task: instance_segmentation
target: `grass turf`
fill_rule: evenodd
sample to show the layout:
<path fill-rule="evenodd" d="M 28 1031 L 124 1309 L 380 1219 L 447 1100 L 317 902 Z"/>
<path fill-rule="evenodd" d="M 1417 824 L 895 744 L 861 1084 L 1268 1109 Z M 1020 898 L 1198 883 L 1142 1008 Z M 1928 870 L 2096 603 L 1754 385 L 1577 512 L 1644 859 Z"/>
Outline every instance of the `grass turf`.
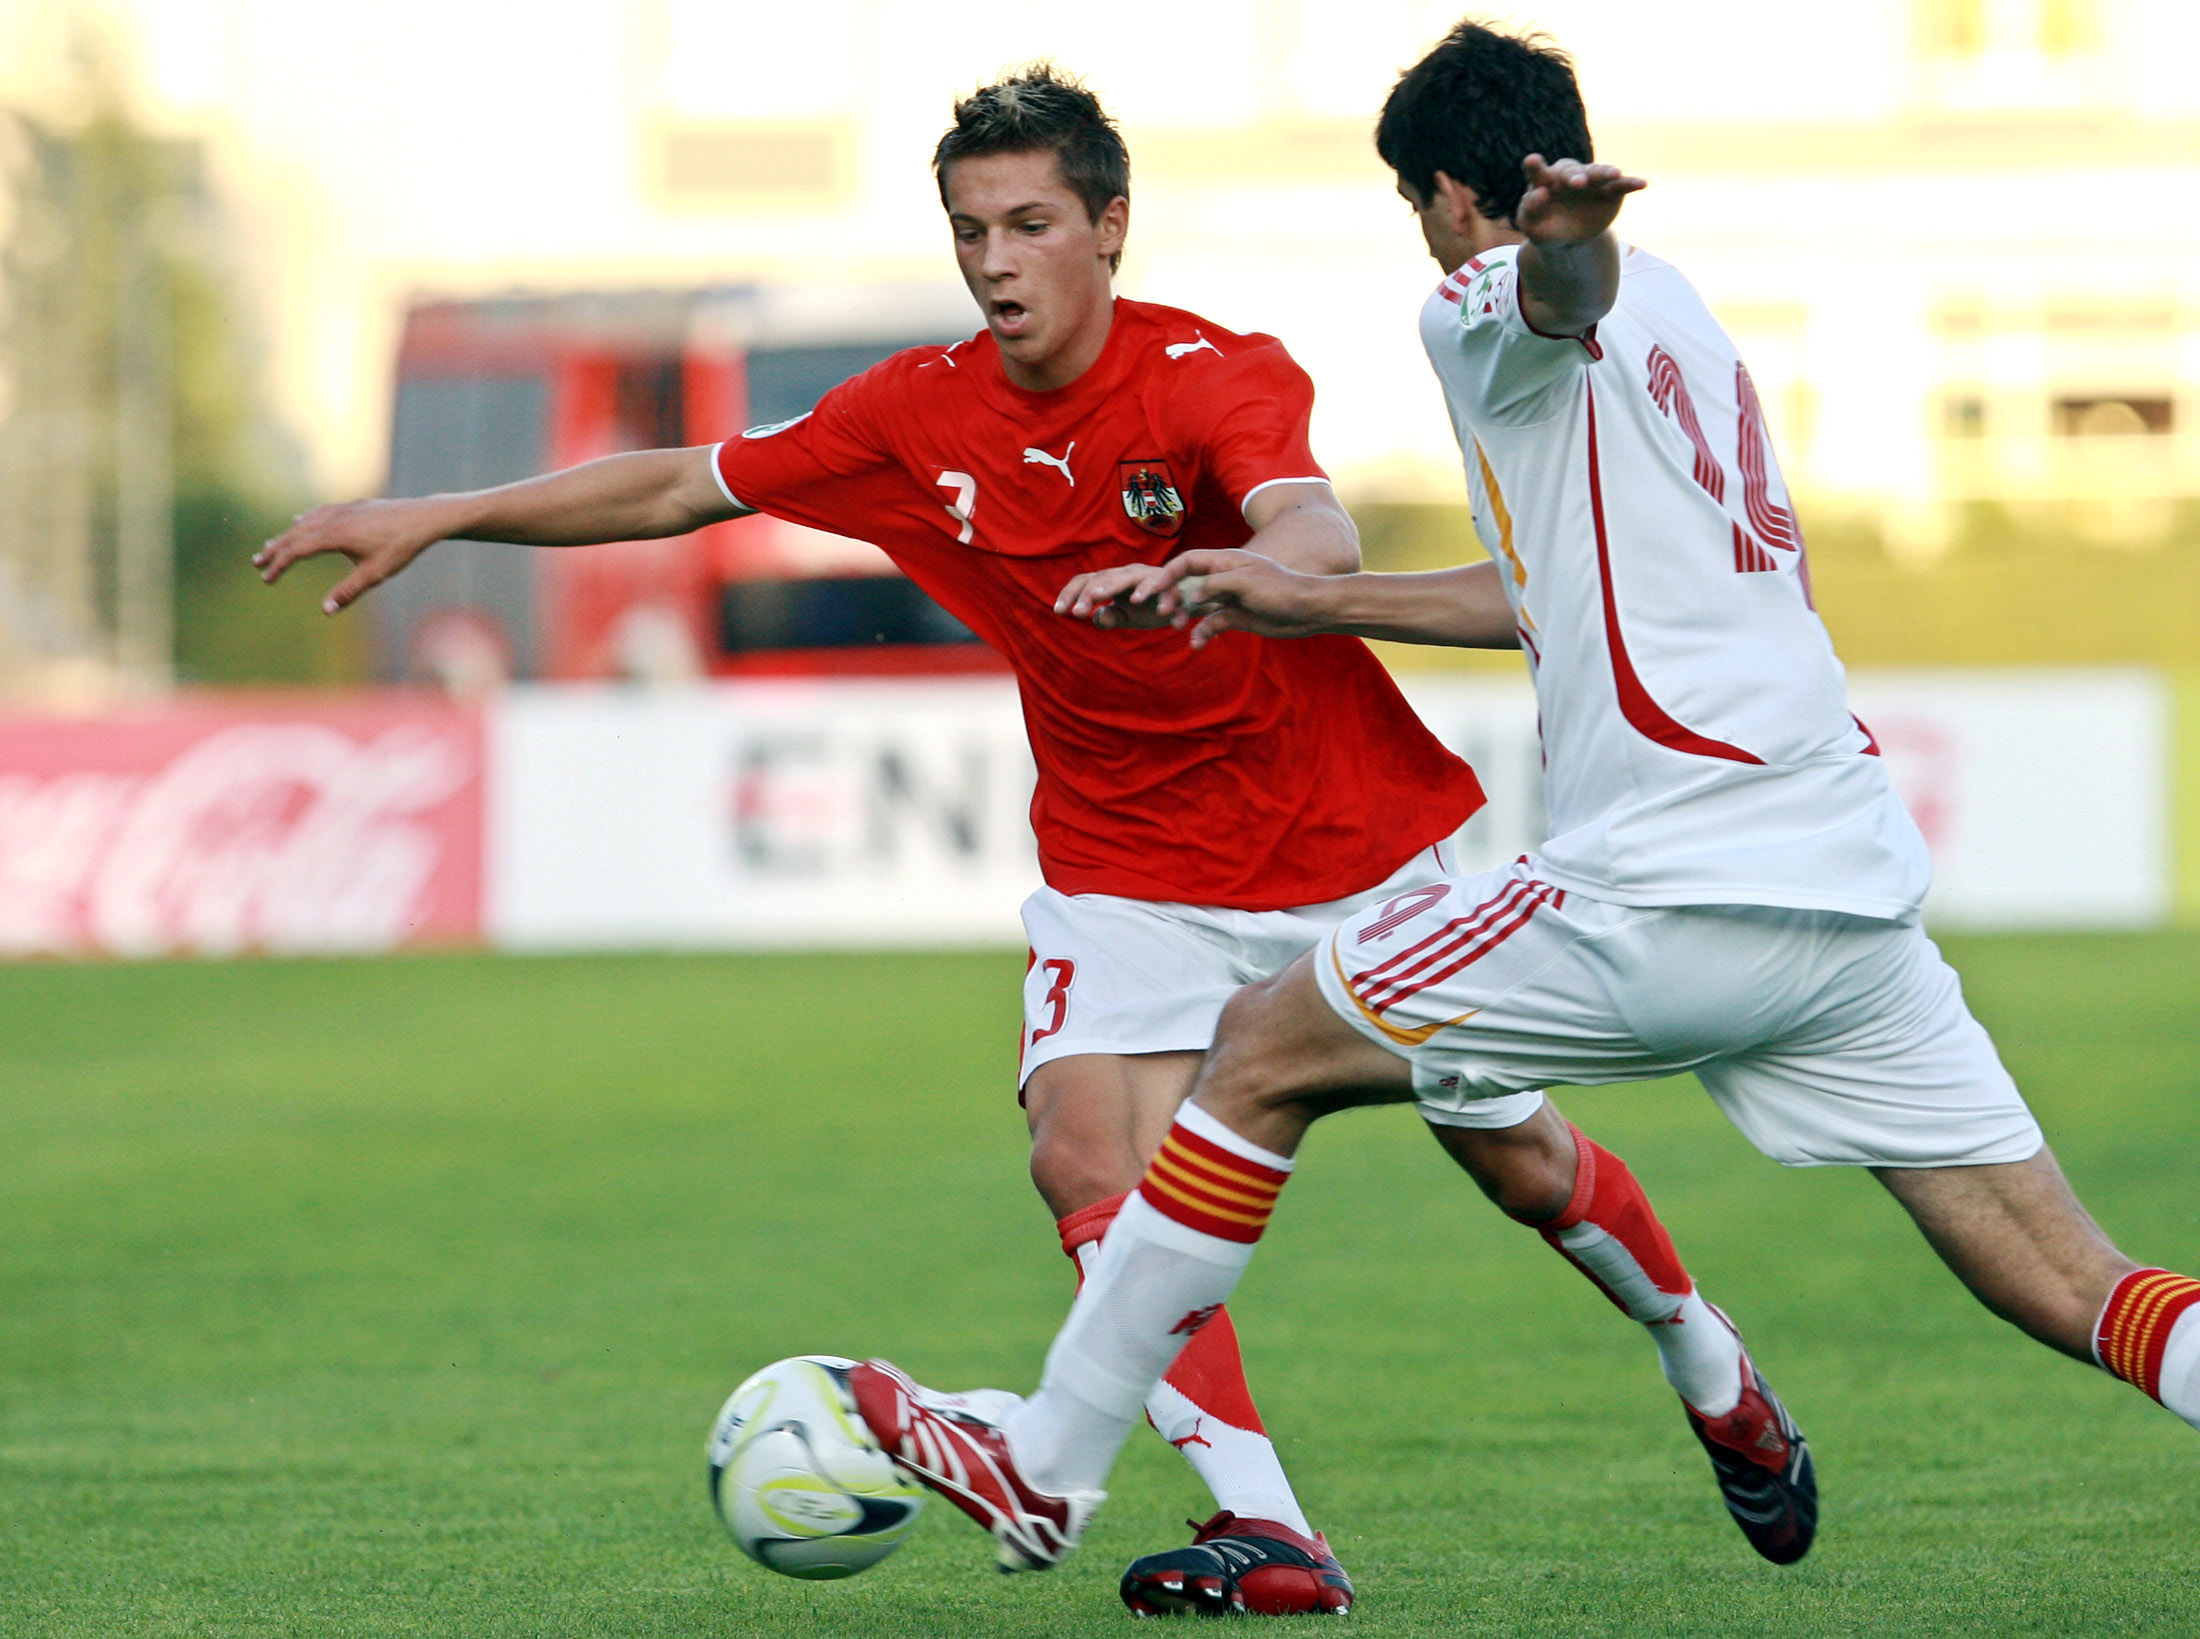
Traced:
<path fill-rule="evenodd" d="M 1026 1182 L 1011 1080 L 1016 959 L 925 955 L 258 963 L 13 968 L 0 972 L 0 1629 L 12 1635 L 1059 1635 L 1120 1631 L 1114 1575 L 1209 1505 L 1172 1452 L 1138 1436 L 1085 1552 L 1050 1577 L 994 1578 L 981 1537 L 942 1505 L 888 1566 L 839 1585 L 778 1580 L 737 1556 L 705 1505 L 699 1442 L 720 1399 L 755 1364 L 798 1351 L 885 1352 L 940 1385 L 1031 1382 L 1070 1283 Z M 1533 1237 L 1483 1206 L 1400 1110 L 1345 1116 L 1318 1129 L 1237 1306 L 1257 1389 L 1313 1513 L 1361 1583 L 1359 1626 L 1385 1634 L 2193 1633 L 2200 1630 L 2193 1435 L 2117 1383 L 2024 1342 L 1965 1298 L 1866 1176 L 1780 1170 L 1750 1153 L 1689 1084 L 1567 1094 L 1566 1109 L 1635 1164 L 1708 1292 L 1734 1312 L 1814 1439 L 1827 1511 L 1819 1549 L 1788 1572 L 1757 1562 L 1728 1523 L 1645 1342 Z M 2098 1216 L 2139 1257 L 2200 1266 L 2192 935 L 1952 941 L 1972 995 Z"/>

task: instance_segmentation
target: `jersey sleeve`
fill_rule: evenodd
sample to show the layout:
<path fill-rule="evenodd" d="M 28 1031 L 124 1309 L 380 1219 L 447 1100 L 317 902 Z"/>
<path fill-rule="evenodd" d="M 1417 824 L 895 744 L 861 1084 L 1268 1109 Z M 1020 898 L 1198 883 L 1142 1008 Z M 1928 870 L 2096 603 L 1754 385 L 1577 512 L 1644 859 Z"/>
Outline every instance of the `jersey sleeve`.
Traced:
<path fill-rule="evenodd" d="M 1432 355 L 1440 349 L 1450 357 L 1445 380 L 1472 416 L 1501 424 L 1529 425 L 1546 419 L 1561 408 L 1565 392 L 1600 353 L 1593 330 L 1585 337 L 1551 335 L 1534 329 L 1522 308 L 1516 248 L 1508 247 L 1467 263 L 1444 281 L 1428 308 L 1422 329 Z"/>
<path fill-rule="evenodd" d="M 1242 509 L 1254 491 L 1275 483 L 1299 480 L 1326 482 L 1328 477 L 1312 455 L 1308 430 L 1314 392 L 1312 380 L 1273 337 L 1240 337 L 1228 353 L 1217 356 L 1205 349 L 1161 366 L 1165 369 L 1189 369 L 1172 396 L 1170 407 L 1176 437 L 1196 453 L 1208 476 Z"/>
<path fill-rule="evenodd" d="M 787 421 L 753 427 L 719 444 L 712 457 L 720 488 L 734 504 L 842 534 L 862 536 L 856 509 L 866 487 L 849 483 L 888 467 L 893 459 L 877 424 L 884 385 L 881 374 L 893 360 L 833 387 L 812 411 Z"/>

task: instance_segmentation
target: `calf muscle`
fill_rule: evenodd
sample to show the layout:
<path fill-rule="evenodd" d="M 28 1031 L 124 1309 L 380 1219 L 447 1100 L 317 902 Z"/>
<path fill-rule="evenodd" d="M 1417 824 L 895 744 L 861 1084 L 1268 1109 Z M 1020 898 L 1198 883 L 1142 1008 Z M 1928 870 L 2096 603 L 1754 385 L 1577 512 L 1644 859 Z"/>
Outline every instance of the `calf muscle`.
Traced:
<path fill-rule="evenodd" d="M 1874 1168 L 1874 1174 L 1909 1212 L 1932 1247 L 1985 1306 L 2044 1344 L 2091 1363 L 2093 1328 L 2118 1280 L 2139 1266 L 2123 1255 L 2098 1227 L 2072 1193 L 2051 1152 L 2044 1147 L 2027 1161 L 1997 1165 L 1920 1169 Z"/>

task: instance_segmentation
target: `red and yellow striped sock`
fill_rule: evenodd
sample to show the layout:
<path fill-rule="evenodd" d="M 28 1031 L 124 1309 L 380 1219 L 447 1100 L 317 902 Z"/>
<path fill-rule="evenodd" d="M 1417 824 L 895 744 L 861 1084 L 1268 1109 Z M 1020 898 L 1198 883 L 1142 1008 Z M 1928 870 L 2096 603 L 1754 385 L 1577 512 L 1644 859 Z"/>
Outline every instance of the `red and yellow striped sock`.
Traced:
<path fill-rule="evenodd" d="M 2200 1281 L 2164 1269 L 2148 1268 L 2126 1275 L 2114 1289 L 2095 1328 L 2094 1352 L 2101 1366 L 2158 1400 L 2162 1400 L 2161 1371 L 2164 1353 L 2179 1319 L 2200 1300 Z"/>
<path fill-rule="evenodd" d="M 1158 1212 L 1184 1228 L 1249 1247 L 1261 1237 L 1289 1171 L 1248 1158 L 1225 1145 L 1243 1142 L 1207 1113 L 1189 1105 L 1181 1111 L 1139 1185 L 1138 1194 Z"/>

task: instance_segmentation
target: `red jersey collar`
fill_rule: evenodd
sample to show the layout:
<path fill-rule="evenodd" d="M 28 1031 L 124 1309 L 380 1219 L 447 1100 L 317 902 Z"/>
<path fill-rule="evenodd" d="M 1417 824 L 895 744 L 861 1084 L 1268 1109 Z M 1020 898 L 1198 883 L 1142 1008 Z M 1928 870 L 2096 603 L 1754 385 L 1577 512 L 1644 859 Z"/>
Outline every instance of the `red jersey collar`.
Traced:
<path fill-rule="evenodd" d="M 1143 328 L 1137 304 L 1120 297 L 1114 297 L 1109 332 L 1101 354 L 1083 374 L 1060 388 L 1041 390 L 1024 389 L 1007 378 L 997 343 L 987 329 L 974 338 L 980 380 L 988 395 L 1011 412 L 1054 412 L 1077 405 L 1084 399 L 1104 397 L 1120 385 L 1128 371 L 1133 346 L 1132 331 Z"/>

